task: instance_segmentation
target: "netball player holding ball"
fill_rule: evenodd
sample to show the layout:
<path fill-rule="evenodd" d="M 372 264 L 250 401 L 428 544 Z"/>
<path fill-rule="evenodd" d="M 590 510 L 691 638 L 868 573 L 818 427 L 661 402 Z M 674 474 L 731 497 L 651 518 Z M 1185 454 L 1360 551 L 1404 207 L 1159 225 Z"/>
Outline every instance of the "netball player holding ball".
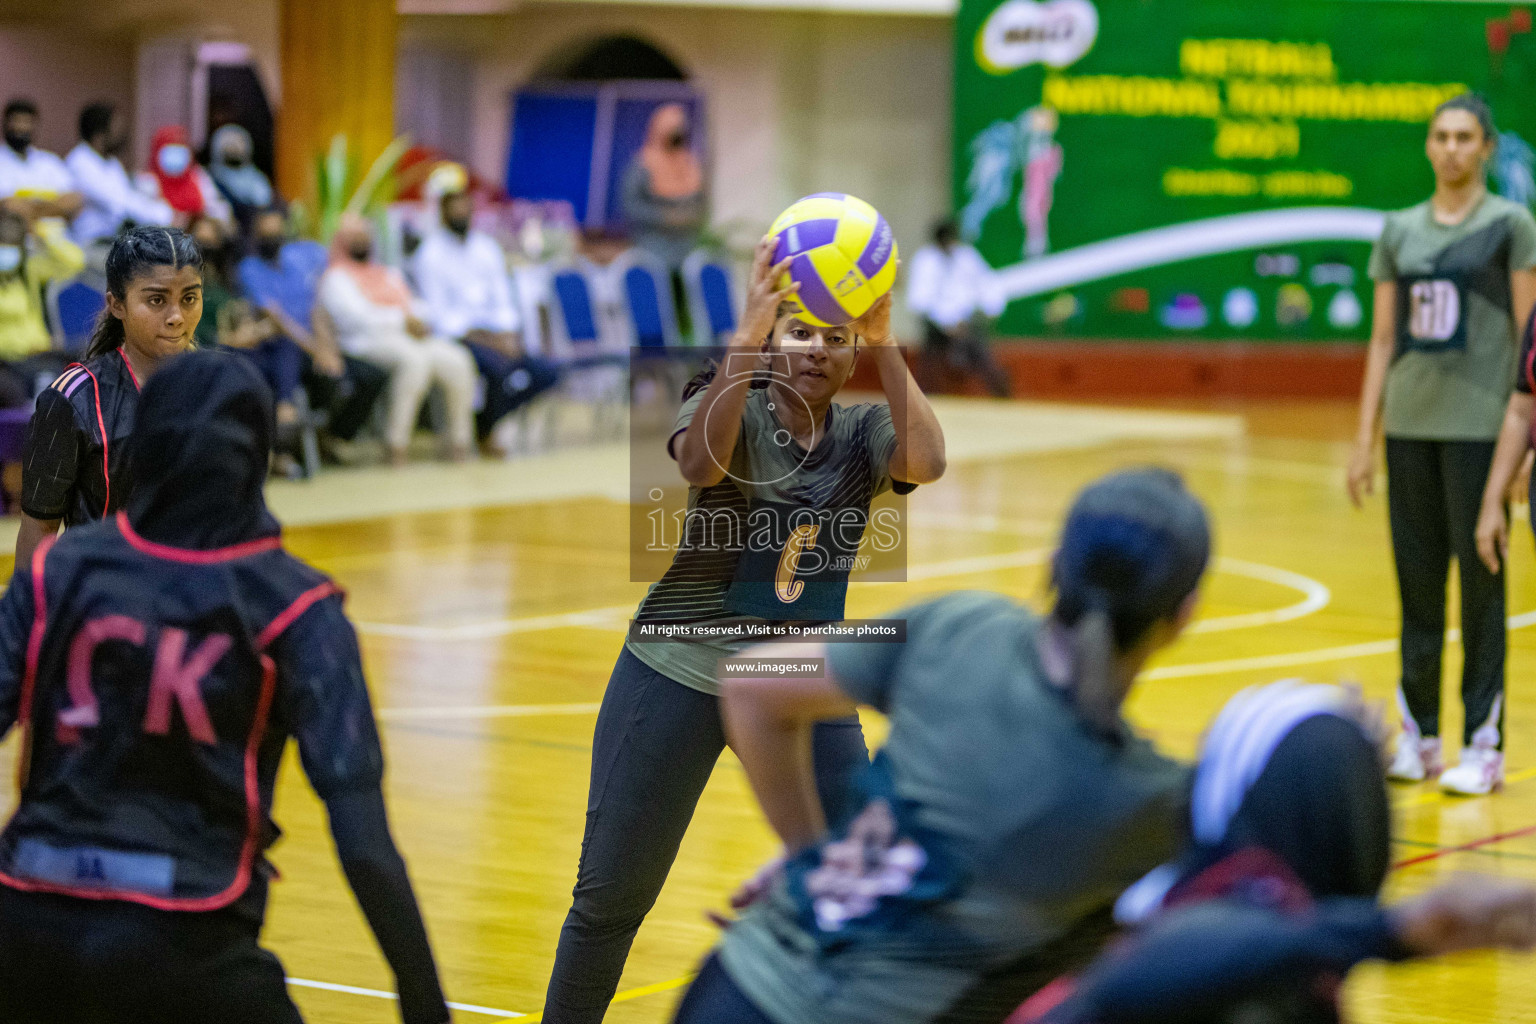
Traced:
<path fill-rule="evenodd" d="M 874 497 L 890 488 L 902 494 L 941 477 L 946 462 L 940 426 L 889 335 L 890 288 L 895 276 L 895 248 L 887 223 L 868 205 L 850 197 L 815 196 L 794 205 L 756 249 L 746 307 L 718 372 L 706 371 L 689 384 L 668 447 L 690 489 L 684 538 L 671 566 L 642 602 L 635 620 L 713 624 L 772 621 L 821 622 L 842 620 L 849 571 L 837 555 L 855 552 Z M 587 818 L 574 900 L 561 935 L 543 1018 L 546 1024 L 601 1021 L 615 991 L 633 938 L 661 889 L 701 793 L 726 742 L 718 705 L 717 662 L 744 646 L 740 641 L 626 643 L 612 674 L 596 726 Z M 819 725 L 811 738 L 817 790 L 830 817 L 837 817 L 868 757 L 856 716 L 851 714 Z M 856 321 L 823 284 L 838 254 L 863 233 L 854 257 L 863 275 L 863 314 Z M 835 405 L 833 400 L 861 358 L 874 360 L 888 404 Z M 859 529 L 820 529 L 813 546 L 832 558 L 798 560 L 790 550 L 813 547 L 804 526 L 853 515 Z M 747 543 L 747 517 L 775 524 L 774 545 Z M 727 543 L 718 542 L 722 517 L 736 524 Z"/>

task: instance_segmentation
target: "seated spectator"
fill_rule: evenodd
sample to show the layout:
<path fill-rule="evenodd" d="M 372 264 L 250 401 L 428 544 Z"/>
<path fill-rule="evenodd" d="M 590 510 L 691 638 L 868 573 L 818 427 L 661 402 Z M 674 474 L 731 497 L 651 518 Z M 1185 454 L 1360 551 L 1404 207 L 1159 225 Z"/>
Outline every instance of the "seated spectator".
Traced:
<path fill-rule="evenodd" d="M 177 226 L 188 223 L 193 216 L 205 215 L 221 221 L 229 231 L 234 227 L 233 212 L 209 174 L 195 163 L 185 130 L 179 126 L 164 126 L 156 132 L 153 138 L 148 171 L 139 175 L 138 184 L 143 191 L 165 202 L 172 209 Z"/>
<path fill-rule="evenodd" d="M 66 237 L 61 223 L 55 219 L 40 219 L 30 225 L 25 215 L 8 206 L 0 205 L 0 407 L 9 408 L 27 404 L 35 394 L 38 375 L 54 376 L 70 361 L 67 355 L 53 350 L 41 303 L 43 287 L 53 280 L 73 277 L 85 267 L 82 250 Z"/>
<path fill-rule="evenodd" d="M 1002 313 L 1005 302 L 995 283 L 994 271 L 973 247 L 960 241 L 956 222 L 947 219 L 934 227 L 933 243 L 919 250 L 912 260 L 907 306 L 922 318 L 926 353 L 946 360 L 953 369 L 967 369 L 980 375 L 993 397 L 1009 397 L 1009 379 L 990 354 L 990 322 Z"/>
<path fill-rule="evenodd" d="M 5 145 L 0 148 L 0 200 L 11 199 L 24 203 L 27 208 L 19 211 L 29 218 L 56 217 L 70 220 L 79 213 L 84 203 L 63 161 L 56 155 L 33 146 L 32 142 L 38 118 L 37 106 L 30 99 L 14 99 L 5 106 L 3 114 L 3 134 Z"/>
<path fill-rule="evenodd" d="M 485 401 L 476 418 L 477 436 L 485 444 L 498 421 L 557 383 L 560 374 L 553 364 L 525 352 L 520 333 L 520 322 L 505 254 L 498 243 L 486 234 L 470 229 L 474 198 L 466 190 L 445 193 L 440 200 L 441 224 L 427 233 L 412 258 L 412 273 L 423 300 L 428 324 L 437 335 L 462 341 L 469 349 L 486 384 Z"/>
<path fill-rule="evenodd" d="M 238 124 L 227 124 L 216 130 L 211 137 L 209 171 L 218 188 L 231 205 L 236 219 L 243 230 L 248 230 L 256 212 L 271 207 L 273 199 L 272 186 L 265 174 L 253 163 L 254 144 L 248 131 Z"/>
<path fill-rule="evenodd" d="M 237 296 L 230 272 L 231 247 L 220 222 L 205 216 L 196 216 L 185 230 L 196 242 L 203 257 L 203 314 L 195 334 L 198 347 L 222 347 L 249 349 L 280 333 L 277 323 L 264 312 L 253 310 L 245 300 Z"/>
<path fill-rule="evenodd" d="M 419 315 L 420 307 L 400 273 L 373 260 L 373 228 L 363 217 L 344 218 L 333 239 L 330 266 L 321 281 L 319 299 L 335 326 L 342 351 L 390 371 L 390 403 L 386 439 L 392 464 L 405 463 L 411 436 L 431 384 L 441 384 L 447 403 L 449 456 L 457 462 L 468 457 L 473 436 L 475 363 L 465 347 L 434 334 Z"/>
<path fill-rule="evenodd" d="M 82 110 L 79 121 L 80 141 L 66 157 L 65 164 L 85 205 L 73 224 L 73 237 L 82 246 L 109 242 L 125 226 L 164 226 L 172 224 L 176 214 L 167 203 L 147 196 L 135 187 L 120 159 L 129 137 L 121 115 L 111 103 L 93 103 Z"/>
<path fill-rule="evenodd" d="M 707 217 L 707 194 L 703 170 L 693 147 L 687 111 L 683 104 L 669 103 L 657 107 L 650 118 L 644 143 L 622 178 L 621 198 L 624 217 L 633 234 L 635 245 L 660 259 L 675 276 L 685 259 L 696 246 Z"/>
<path fill-rule="evenodd" d="M 330 259 L 324 246 L 312 241 L 289 240 L 283 211 L 271 208 L 254 216 L 252 237 L 255 251 L 238 262 L 235 283 L 254 313 L 268 317 L 276 327 L 271 335 L 242 351 L 257 363 L 277 399 L 277 423 L 284 448 L 293 443 L 298 425 L 298 394 L 304 389 L 314 408 L 329 411 L 328 433 L 344 442 L 350 442 L 363 425 L 387 382 L 387 374 L 361 359 L 343 357 L 327 318 L 314 318 L 319 283 Z"/>

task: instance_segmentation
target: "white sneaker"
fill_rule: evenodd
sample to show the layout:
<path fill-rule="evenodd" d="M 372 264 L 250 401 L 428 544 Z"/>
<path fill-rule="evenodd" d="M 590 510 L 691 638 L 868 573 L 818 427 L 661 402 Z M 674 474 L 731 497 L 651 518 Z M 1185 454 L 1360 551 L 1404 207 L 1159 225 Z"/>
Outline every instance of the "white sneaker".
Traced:
<path fill-rule="evenodd" d="M 1439 776 L 1442 770 L 1441 745 L 1437 737 L 1419 738 L 1405 730 L 1399 736 L 1395 756 L 1387 772 L 1387 777 L 1393 781 L 1419 782 Z"/>
<path fill-rule="evenodd" d="M 1504 780 L 1504 759 L 1501 752 L 1487 747 L 1470 746 L 1463 749 L 1459 765 L 1445 771 L 1440 778 L 1440 788 L 1446 792 L 1461 795 L 1485 795 L 1502 788 Z"/>

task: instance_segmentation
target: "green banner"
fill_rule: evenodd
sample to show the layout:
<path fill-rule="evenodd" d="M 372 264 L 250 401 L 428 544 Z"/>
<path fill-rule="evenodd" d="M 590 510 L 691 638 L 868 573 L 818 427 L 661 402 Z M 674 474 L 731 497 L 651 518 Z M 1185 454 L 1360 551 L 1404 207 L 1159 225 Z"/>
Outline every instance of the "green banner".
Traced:
<path fill-rule="evenodd" d="M 1204 0 L 961 0 L 956 26 L 954 197 L 962 232 L 995 268 L 1010 303 L 998 327 L 1003 334 L 1097 338 L 1360 339 L 1367 335 L 1371 286 L 1364 269 L 1383 212 L 1427 199 L 1434 183 L 1424 152 L 1427 121 L 1438 103 L 1470 88 L 1490 100 L 1501 134 L 1488 176 L 1495 191 L 1528 205 L 1536 203 L 1536 44 L 1529 5 L 1404 0 L 1295 0 L 1265 4 Z"/>

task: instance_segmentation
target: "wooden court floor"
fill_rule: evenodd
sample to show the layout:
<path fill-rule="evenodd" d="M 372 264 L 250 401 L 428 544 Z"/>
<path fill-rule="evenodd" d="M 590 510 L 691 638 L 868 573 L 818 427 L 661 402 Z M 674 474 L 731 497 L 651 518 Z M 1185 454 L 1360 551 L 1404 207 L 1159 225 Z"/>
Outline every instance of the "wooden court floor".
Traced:
<path fill-rule="evenodd" d="M 537 1017 L 572 882 L 583 822 L 591 730 L 627 616 L 645 588 L 628 580 L 626 507 L 614 498 L 558 497 L 513 506 L 457 508 L 289 528 L 289 547 L 334 575 L 348 589 L 387 743 L 389 794 L 396 834 L 414 873 L 458 1022 Z M 951 588 L 990 588 L 1039 602 L 1043 555 L 1071 494 L 1095 475 L 1130 464 L 1159 463 L 1179 469 L 1214 510 L 1220 558 L 1206 586 L 1200 623 L 1151 670 L 1131 702 L 1132 717 L 1172 753 L 1190 755 L 1206 722 L 1227 697 L 1243 686 L 1290 676 L 1357 681 L 1374 697 L 1389 701 L 1395 679 L 1396 600 L 1382 500 L 1355 513 L 1341 487 L 1352 413 L 1341 405 L 1242 406 L 1240 432 L 1131 437 L 953 462 L 946 479 L 912 496 L 908 582 L 854 585 L 849 616 L 870 616 Z M 1392 893 L 1412 892 L 1453 871 L 1536 878 L 1536 628 L 1536 579 L 1530 530 L 1516 525 L 1510 592 L 1509 786 L 1496 798 L 1454 801 L 1427 787 L 1394 788 L 1397 840 Z M 337 869 L 321 811 L 290 753 L 275 813 L 286 834 L 272 856 L 285 877 L 275 888 L 265 941 L 281 955 L 308 1020 L 335 1024 L 396 1021 L 389 976 Z M 638 938 L 609 1020 L 619 1024 L 667 1021 L 684 980 L 717 934 L 703 914 L 775 851 L 738 766 L 727 753 L 716 770 L 669 882 Z M 1430 966 L 1362 969 L 1348 991 L 1356 1020 L 1368 1022 L 1536 1022 L 1536 959 L 1470 954 Z M 1458 648 L 1447 649 L 1446 736 L 1459 736 Z M 0 747 L 0 770 L 8 771 L 15 740 Z"/>

